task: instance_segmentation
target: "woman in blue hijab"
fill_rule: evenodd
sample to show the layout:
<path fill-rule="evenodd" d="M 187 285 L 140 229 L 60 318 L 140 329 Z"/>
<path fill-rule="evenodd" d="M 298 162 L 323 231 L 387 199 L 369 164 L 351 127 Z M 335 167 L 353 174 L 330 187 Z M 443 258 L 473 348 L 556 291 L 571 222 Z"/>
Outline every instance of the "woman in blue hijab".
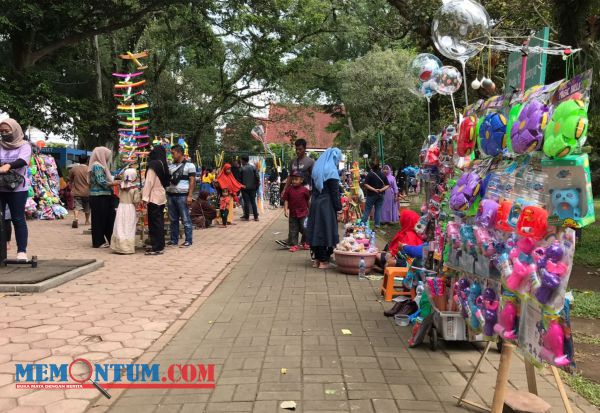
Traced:
<path fill-rule="evenodd" d="M 339 186 L 340 177 L 338 167 L 342 154 L 338 148 L 328 148 L 319 158 L 314 165 L 312 172 L 312 194 L 309 214 L 306 231 L 307 237 L 314 259 L 314 266 L 323 269 L 329 268 L 329 261 L 334 248 L 339 241 L 337 213 L 342 209 Z"/>

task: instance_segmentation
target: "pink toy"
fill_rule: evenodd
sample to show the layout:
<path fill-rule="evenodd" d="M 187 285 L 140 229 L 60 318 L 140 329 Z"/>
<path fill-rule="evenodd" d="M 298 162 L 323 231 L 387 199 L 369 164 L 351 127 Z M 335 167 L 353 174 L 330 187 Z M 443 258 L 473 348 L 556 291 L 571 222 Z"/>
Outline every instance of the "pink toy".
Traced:
<path fill-rule="evenodd" d="M 460 226 L 458 223 L 451 221 L 452 222 L 448 222 L 446 229 L 447 230 L 448 238 L 452 243 L 453 250 L 454 249 L 458 249 L 461 247 L 460 232 Z"/>
<path fill-rule="evenodd" d="M 532 253 L 535 248 L 535 242 L 530 238 L 522 238 L 517 241 L 517 246 L 509 253 L 513 266 L 513 272 L 506 280 L 506 287 L 513 291 L 518 291 L 524 282 L 529 277 L 535 277 L 536 271 L 536 266 L 531 256 Z"/>
<path fill-rule="evenodd" d="M 498 323 L 494 327 L 494 332 L 503 338 L 509 340 L 516 340 L 517 336 L 516 331 L 517 308 L 513 301 L 507 301 L 501 310 L 498 315 Z"/>
<path fill-rule="evenodd" d="M 482 227 L 475 227 L 474 233 L 477 243 L 485 257 L 489 257 L 493 256 L 496 252 L 493 242 L 494 240 L 486 228 Z"/>
<path fill-rule="evenodd" d="M 543 338 L 543 347 L 540 352 L 541 358 L 559 367 L 563 367 L 569 364 L 570 362 L 568 358 L 564 353 L 564 341 L 565 337 L 563 328 L 556 320 L 552 320 L 549 324 L 546 333 Z"/>

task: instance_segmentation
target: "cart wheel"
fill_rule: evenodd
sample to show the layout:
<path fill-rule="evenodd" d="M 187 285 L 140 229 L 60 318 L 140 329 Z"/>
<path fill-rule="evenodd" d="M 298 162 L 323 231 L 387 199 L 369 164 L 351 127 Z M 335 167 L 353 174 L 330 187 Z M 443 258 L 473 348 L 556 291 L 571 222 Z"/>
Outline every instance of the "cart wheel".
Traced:
<path fill-rule="evenodd" d="M 437 329 L 434 327 L 433 326 L 430 330 L 429 337 L 430 335 L 430 348 L 432 351 L 436 351 L 438 348 L 438 336 Z"/>
<path fill-rule="evenodd" d="M 498 339 L 496 343 L 496 347 L 498 352 L 500 353 L 502 352 L 503 342 L 502 338 L 498 337 Z"/>

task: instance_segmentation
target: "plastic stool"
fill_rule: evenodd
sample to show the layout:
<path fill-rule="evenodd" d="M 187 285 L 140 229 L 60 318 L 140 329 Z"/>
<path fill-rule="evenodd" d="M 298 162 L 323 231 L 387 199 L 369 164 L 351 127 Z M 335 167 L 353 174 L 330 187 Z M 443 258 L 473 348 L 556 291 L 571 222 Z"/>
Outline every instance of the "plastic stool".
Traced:
<path fill-rule="evenodd" d="M 396 290 L 395 285 L 395 278 L 403 278 L 407 275 L 408 271 L 408 267 L 386 267 L 383 278 L 381 288 L 381 293 L 384 297 L 384 301 L 391 301 L 396 296 L 408 296 L 412 298 L 415 296 L 414 289 L 409 290 L 411 291 Z"/>

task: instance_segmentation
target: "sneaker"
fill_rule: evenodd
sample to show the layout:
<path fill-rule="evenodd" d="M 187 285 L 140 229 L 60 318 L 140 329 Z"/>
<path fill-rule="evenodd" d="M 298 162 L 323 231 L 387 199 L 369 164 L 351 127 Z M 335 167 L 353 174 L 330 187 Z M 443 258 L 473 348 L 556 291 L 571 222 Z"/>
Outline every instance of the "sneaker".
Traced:
<path fill-rule="evenodd" d="M 255 219 L 254 217 L 254 221 L 259 221 L 259 219 L 257 216 Z"/>
<path fill-rule="evenodd" d="M 75 219 L 72 223 L 72 228 L 76 229 L 77 227 L 78 229 L 78 221 L 76 220 Z"/>
<path fill-rule="evenodd" d="M 27 261 L 28 259 L 27 254 L 24 252 L 18 252 L 16 257 L 17 261 Z"/>
<path fill-rule="evenodd" d="M 310 250 L 310 246 L 306 243 L 305 242 L 302 246 L 304 250 Z"/>
<path fill-rule="evenodd" d="M 175 246 L 179 245 L 178 244 L 171 241 L 167 241 L 169 242 L 166 242 L 166 246 L 171 246 L 171 247 Z"/>
<path fill-rule="evenodd" d="M 241 217 L 240 220 L 243 221 L 249 221 L 249 218 L 247 217 Z"/>
<path fill-rule="evenodd" d="M 297 252 L 299 249 L 300 248 L 296 245 L 292 246 L 289 250 L 291 252 Z"/>
<path fill-rule="evenodd" d="M 185 241 L 187 242 L 184 242 L 181 246 L 180 244 L 180 248 L 184 248 L 191 247 L 192 245 L 192 243 Z"/>

